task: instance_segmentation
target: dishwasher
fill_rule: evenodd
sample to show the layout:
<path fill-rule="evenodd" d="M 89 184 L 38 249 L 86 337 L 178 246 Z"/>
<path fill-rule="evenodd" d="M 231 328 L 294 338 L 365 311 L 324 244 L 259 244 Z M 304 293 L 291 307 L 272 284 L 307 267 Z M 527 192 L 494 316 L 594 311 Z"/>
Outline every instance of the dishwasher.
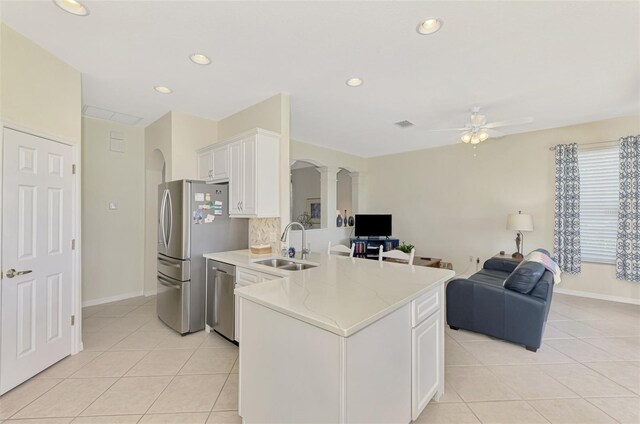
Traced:
<path fill-rule="evenodd" d="M 235 266 L 220 262 L 208 259 L 207 261 L 206 282 L 206 323 L 208 327 L 225 337 L 231 341 L 235 341 L 235 301 L 234 297 L 235 281 Z"/>

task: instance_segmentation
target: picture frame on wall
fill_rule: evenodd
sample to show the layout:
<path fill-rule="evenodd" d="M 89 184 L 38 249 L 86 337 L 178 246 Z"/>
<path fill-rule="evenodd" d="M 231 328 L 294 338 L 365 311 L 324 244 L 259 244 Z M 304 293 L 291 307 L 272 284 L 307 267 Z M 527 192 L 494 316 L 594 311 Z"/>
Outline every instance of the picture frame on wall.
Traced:
<path fill-rule="evenodd" d="M 320 224 L 321 220 L 321 198 L 306 198 L 306 212 L 309 214 L 311 223 L 314 224 Z"/>

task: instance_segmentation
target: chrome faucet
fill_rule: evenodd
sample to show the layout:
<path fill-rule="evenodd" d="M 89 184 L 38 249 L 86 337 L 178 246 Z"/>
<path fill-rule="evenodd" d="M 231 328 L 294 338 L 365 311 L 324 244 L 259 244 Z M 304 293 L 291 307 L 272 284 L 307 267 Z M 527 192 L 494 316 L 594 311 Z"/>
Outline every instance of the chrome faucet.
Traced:
<path fill-rule="evenodd" d="M 301 223 L 293 221 L 288 224 L 285 228 L 282 234 L 281 238 L 281 242 L 287 242 L 290 230 L 293 225 L 299 226 L 302 232 L 302 237 L 301 260 L 305 260 L 310 251 L 307 247 L 306 242 L 306 232 L 305 228 Z M 286 256 L 287 253 L 283 250 L 283 256 Z"/>

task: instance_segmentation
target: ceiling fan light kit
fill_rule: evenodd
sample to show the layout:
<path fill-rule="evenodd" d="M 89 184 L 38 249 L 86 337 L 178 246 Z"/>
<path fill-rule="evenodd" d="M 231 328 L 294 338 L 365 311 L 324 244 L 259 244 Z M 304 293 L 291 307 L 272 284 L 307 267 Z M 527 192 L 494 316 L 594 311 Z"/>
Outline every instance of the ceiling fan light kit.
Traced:
<path fill-rule="evenodd" d="M 463 131 L 460 135 L 460 141 L 466 144 L 476 145 L 487 140 L 492 137 L 501 137 L 504 135 L 494 129 L 508 126 L 525 124 L 533 122 L 534 118 L 530 117 L 517 119 L 487 123 L 486 115 L 480 114 L 480 106 L 474 106 L 471 110 L 471 114 L 465 127 L 459 128 L 436 129 L 431 131 Z"/>
<path fill-rule="evenodd" d="M 482 129 L 480 130 L 475 130 L 465 131 L 461 136 L 461 141 L 466 144 L 470 143 L 471 144 L 475 145 L 485 141 L 489 138 L 488 132 Z"/>

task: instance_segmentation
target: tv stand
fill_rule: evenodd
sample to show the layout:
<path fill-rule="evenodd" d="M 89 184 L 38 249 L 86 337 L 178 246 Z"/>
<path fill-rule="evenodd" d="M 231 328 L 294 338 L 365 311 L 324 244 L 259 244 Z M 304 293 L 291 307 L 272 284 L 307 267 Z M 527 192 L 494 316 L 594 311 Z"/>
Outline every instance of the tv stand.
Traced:
<path fill-rule="evenodd" d="M 399 244 L 399 239 L 390 237 L 384 237 L 350 238 L 350 244 L 355 245 L 354 252 L 354 256 L 356 257 L 372 259 L 378 259 L 379 253 L 379 248 L 382 244 L 384 252 L 396 249 Z"/>

